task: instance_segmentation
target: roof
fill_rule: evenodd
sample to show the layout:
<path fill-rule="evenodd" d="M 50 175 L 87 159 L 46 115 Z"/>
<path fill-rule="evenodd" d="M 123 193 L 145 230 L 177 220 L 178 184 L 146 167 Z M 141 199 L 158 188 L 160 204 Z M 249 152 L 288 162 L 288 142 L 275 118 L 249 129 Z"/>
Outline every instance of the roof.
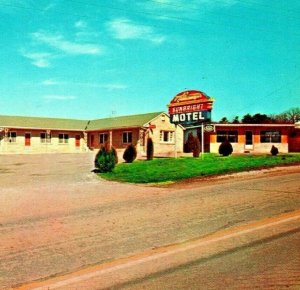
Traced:
<path fill-rule="evenodd" d="M 153 112 L 155 113 L 150 113 L 134 115 L 123 116 L 108 118 L 103 119 L 91 120 L 88 125 L 87 131 L 100 130 L 112 129 L 123 128 L 137 127 L 141 127 L 148 123 L 164 112 Z"/>
<path fill-rule="evenodd" d="M 6 116 L 0 115 L 0 128 L 6 128 L 33 129 L 37 129 L 66 130 L 83 131 L 104 130 L 115 129 L 120 128 L 141 127 L 145 125 L 150 122 L 158 116 L 165 112 L 153 112 L 155 113 L 150 113 L 134 115 L 123 116 L 108 118 L 92 120 L 61 119 L 57 118 L 32 117 L 18 116 Z"/>
<path fill-rule="evenodd" d="M 68 130 L 81 131 L 85 129 L 88 122 L 87 120 L 66 119 L 54 118 L 35 117 L 15 116 L 6 116 L 0 115 L 0 127 L 15 128 L 22 128 L 27 129 L 25 128 L 36 129 L 53 129 Z"/>

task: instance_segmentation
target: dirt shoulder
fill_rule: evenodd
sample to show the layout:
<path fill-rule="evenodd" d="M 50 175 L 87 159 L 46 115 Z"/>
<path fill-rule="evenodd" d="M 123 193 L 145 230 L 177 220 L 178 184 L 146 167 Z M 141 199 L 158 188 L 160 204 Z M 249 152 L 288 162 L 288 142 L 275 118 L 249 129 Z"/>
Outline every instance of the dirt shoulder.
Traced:
<path fill-rule="evenodd" d="M 231 182 L 234 180 L 239 180 L 256 179 L 266 177 L 267 175 L 271 177 L 274 176 L 279 176 L 284 174 L 295 173 L 300 173 L 300 164 L 287 164 L 289 165 L 284 165 L 273 167 L 265 167 L 239 172 L 224 174 L 202 177 L 202 176 L 190 178 L 170 183 L 166 183 L 152 184 L 149 186 L 163 187 L 161 188 L 178 189 L 187 188 L 200 187 L 212 184 Z"/>

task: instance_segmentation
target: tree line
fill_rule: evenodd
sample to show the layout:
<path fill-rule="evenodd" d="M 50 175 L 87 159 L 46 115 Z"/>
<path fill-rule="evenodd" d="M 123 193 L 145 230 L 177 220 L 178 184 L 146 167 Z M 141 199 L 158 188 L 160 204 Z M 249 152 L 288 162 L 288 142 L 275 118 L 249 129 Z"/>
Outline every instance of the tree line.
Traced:
<path fill-rule="evenodd" d="M 241 123 L 244 124 L 260 124 L 265 123 L 288 124 L 292 124 L 297 122 L 300 121 L 300 108 L 292 108 L 280 114 L 274 115 L 269 115 L 258 113 L 252 115 L 248 113 L 241 118 L 241 120 L 239 116 L 234 117 L 232 120 L 228 120 L 227 117 L 223 117 L 219 122 L 220 123 L 226 124 L 230 123 L 237 124 Z"/>

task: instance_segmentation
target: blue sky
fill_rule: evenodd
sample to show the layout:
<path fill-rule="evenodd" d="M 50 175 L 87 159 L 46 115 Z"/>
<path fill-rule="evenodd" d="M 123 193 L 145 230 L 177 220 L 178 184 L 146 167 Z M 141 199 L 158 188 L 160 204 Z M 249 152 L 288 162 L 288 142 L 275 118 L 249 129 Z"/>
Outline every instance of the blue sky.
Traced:
<path fill-rule="evenodd" d="M 160 111 L 167 111 L 167 105 L 176 94 L 187 89 L 201 90 L 215 99 L 212 119 L 217 120 L 224 116 L 231 118 L 251 113 L 277 114 L 293 107 L 300 107 L 300 1 L 296 0 L 189 0 L 155 0 L 151 1 L 127 0 L 38 0 L 0 0 L 1 29 L 0 80 L 0 114 L 11 115 L 41 116 L 86 119 Z"/>

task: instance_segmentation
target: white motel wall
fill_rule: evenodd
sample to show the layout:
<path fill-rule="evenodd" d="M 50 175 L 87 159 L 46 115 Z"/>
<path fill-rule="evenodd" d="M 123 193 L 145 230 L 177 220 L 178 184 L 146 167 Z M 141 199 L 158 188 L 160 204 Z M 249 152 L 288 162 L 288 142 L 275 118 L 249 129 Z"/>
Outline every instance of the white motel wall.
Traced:
<path fill-rule="evenodd" d="M 53 131 L 49 134 L 45 131 L 41 130 L 27 129 L 10 128 L 6 135 L 2 134 L 0 137 L 0 153 L 22 154 L 31 153 L 75 153 L 84 152 L 88 151 L 86 144 L 84 140 L 84 136 L 83 132 L 62 130 L 58 131 Z"/>

